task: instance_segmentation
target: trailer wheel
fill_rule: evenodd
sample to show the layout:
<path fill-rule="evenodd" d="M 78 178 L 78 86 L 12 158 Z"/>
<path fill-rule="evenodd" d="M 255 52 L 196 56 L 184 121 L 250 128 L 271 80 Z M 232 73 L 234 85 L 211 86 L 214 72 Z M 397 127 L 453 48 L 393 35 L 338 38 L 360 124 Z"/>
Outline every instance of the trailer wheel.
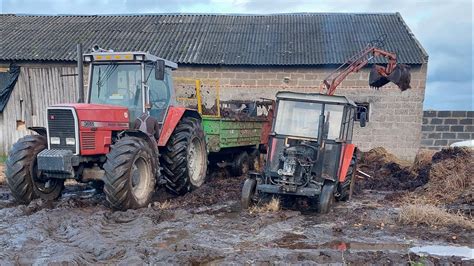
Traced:
<path fill-rule="evenodd" d="M 156 160 L 152 150 L 144 140 L 136 137 L 124 137 L 111 146 L 111 150 L 107 156 L 104 166 L 105 173 L 104 180 L 104 190 L 107 200 L 113 208 L 123 210 L 130 209 L 134 209 L 147 206 L 150 201 L 154 191 L 156 180 L 155 173 L 159 166 L 158 160 Z"/>
<path fill-rule="evenodd" d="M 318 205 L 318 212 L 322 214 L 324 214 L 328 213 L 334 201 L 334 189 L 335 187 L 334 182 L 330 181 L 326 181 L 323 186 L 322 189 L 320 196 L 319 194 Z"/>
<path fill-rule="evenodd" d="M 257 184 L 256 180 L 251 178 L 247 178 L 244 183 L 242 190 L 241 201 L 241 205 L 242 209 L 247 209 L 253 204 L 253 200 L 256 192 L 256 184 Z"/>
<path fill-rule="evenodd" d="M 37 155 L 43 150 L 47 148 L 47 142 L 45 136 L 35 135 L 29 135 L 22 138 L 15 143 L 10 152 L 6 164 L 6 177 L 7 183 L 15 199 L 19 202 L 24 203 L 28 203 L 32 200 L 38 197 L 47 200 L 53 200 L 59 197 L 64 187 L 64 180 L 56 179 L 42 180 L 39 178 L 41 174 L 37 168 Z"/>
<path fill-rule="evenodd" d="M 253 170 L 260 171 L 261 167 L 260 160 L 260 154 L 259 149 L 255 148 L 249 155 L 249 158 L 250 170 Z"/>
<path fill-rule="evenodd" d="M 205 181 L 207 169 L 207 151 L 204 132 L 200 120 L 192 117 L 184 117 L 178 124 L 164 149 L 161 159 L 163 169 L 163 173 L 167 181 L 166 188 L 175 195 L 182 195 L 192 190 L 201 186 Z"/>
<path fill-rule="evenodd" d="M 251 166 L 250 165 L 250 161 L 248 153 L 244 151 L 245 152 L 242 152 L 236 157 L 233 165 L 232 166 L 232 174 L 235 176 L 241 176 L 247 173 L 249 170 Z"/>

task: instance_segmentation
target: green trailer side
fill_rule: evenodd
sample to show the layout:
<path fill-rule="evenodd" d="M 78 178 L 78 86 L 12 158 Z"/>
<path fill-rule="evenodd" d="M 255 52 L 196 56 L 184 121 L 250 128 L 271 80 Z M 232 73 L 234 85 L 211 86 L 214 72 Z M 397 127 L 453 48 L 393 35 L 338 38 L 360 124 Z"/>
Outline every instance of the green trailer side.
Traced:
<path fill-rule="evenodd" d="M 243 120 L 241 119 L 225 118 L 209 117 L 203 116 L 202 121 L 203 126 L 209 151 L 210 152 L 218 152 L 226 148 L 246 147 L 251 146 L 258 148 L 262 141 L 262 131 L 265 123 L 269 122 L 265 120 L 253 119 L 247 119 Z"/>

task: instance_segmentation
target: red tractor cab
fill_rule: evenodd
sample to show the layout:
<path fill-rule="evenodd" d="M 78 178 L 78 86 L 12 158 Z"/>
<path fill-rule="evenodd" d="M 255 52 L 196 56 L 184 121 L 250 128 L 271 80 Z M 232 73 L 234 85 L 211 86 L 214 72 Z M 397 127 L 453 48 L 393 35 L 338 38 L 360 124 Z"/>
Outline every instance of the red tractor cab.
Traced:
<path fill-rule="evenodd" d="M 350 197 L 353 180 L 353 175 L 356 169 L 356 148 L 352 142 L 353 128 L 356 116 L 357 107 L 354 102 L 343 96 L 336 96 L 314 93 L 279 92 L 276 96 L 276 110 L 270 138 L 266 164 L 263 173 L 251 173 L 245 182 L 242 192 L 242 207 L 247 208 L 261 197 L 265 195 L 273 195 L 300 196 L 313 198 L 318 204 L 319 211 L 324 213 L 328 211 L 334 199 L 346 200 Z M 361 122 L 361 126 L 365 126 L 364 117 Z"/>

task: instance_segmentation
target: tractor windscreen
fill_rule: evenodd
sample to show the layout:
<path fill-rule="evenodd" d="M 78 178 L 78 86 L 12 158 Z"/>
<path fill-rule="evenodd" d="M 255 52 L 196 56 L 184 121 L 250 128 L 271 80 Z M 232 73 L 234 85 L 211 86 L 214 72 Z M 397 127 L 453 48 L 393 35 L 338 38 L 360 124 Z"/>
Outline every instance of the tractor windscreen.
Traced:
<path fill-rule="evenodd" d="M 307 102 L 301 102 L 285 100 L 280 100 L 278 106 L 275 124 L 275 133 L 277 134 L 293 136 L 316 139 L 318 136 L 319 120 L 323 104 Z"/>
<path fill-rule="evenodd" d="M 141 83 L 141 64 L 112 64 L 92 64 L 92 79 L 90 93 L 90 103 L 117 105 L 127 107 L 131 113 L 131 117 L 135 117 L 141 114 L 142 110 Z"/>

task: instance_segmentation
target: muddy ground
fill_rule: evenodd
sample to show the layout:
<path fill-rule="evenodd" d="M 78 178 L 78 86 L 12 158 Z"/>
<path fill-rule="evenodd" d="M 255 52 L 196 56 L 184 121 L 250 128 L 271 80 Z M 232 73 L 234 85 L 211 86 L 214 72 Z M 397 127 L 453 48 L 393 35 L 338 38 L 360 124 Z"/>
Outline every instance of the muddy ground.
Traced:
<path fill-rule="evenodd" d="M 84 263 L 162 263 L 185 264 L 224 264 L 232 262 L 240 264 L 301 263 L 395 264 L 412 262 L 469 264 L 474 260 L 466 261 L 454 256 L 417 255 L 409 251 L 411 247 L 431 245 L 456 246 L 472 246 L 473 232 L 460 228 L 410 227 L 397 224 L 399 204 L 397 200 L 403 192 L 388 192 L 363 190 L 350 202 L 337 204 L 328 215 L 318 215 L 305 207 L 295 206 L 273 213 L 252 213 L 240 210 L 238 201 L 243 178 L 230 178 L 224 173 L 211 175 L 205 186 L 184 197 L 173 198 L 162 190 L 158 190 L 154 203 L 147 208 L 122 212 L 115 212 L 104 206 L 104 196 L 86 185 L 69 184 L 61 199 L 52 203 L 37 200 L 26 206 L 14 203 L 5 184 L 0 186 L 0 264 L 18 263 L 23 264 L 38 264 L 67 262 Z"/>

